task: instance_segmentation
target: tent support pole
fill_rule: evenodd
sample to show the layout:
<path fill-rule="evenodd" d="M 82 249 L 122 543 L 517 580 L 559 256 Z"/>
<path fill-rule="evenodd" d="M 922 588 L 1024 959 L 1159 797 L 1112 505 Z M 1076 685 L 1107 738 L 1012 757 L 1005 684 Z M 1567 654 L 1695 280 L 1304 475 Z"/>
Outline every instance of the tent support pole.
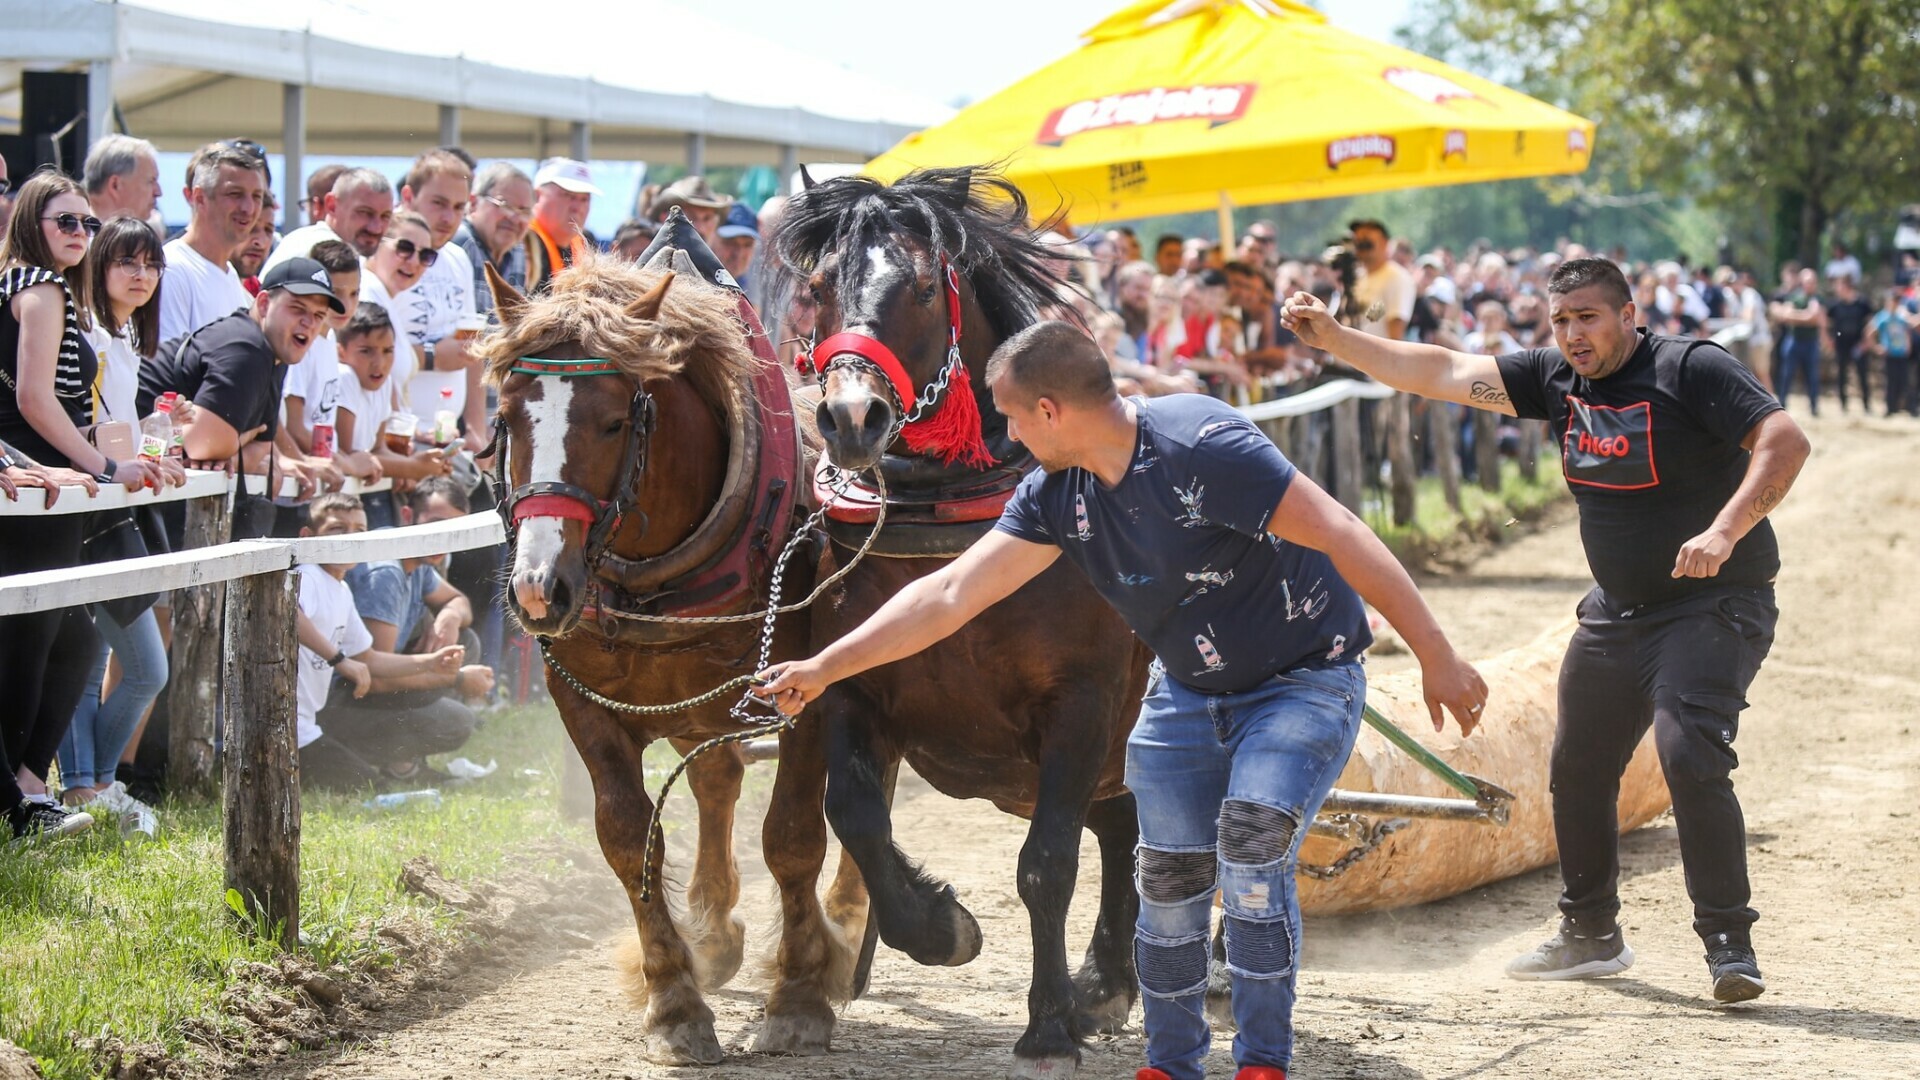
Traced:
<path fill-rule="evenodd" d="M 591 127 L 586 121 L 572 121 L 569 128 L 569 144 L 570 156 L 583 163 L 589 160 L 591 152 Z"/>
<path fill-rule="evenodd" d="M 798 169 L 797 148 L 792 144 L 780 144 L 779 149 L 779 180 L 776 195 L 785 196 L 789 194 Z"/>
<path fill-rule="evenodd" d="M 441 104 L 438 109 L 439 146 L 457 146 L 460 142 L 460 110 L 457 105 Z"/>
<path fill-rule="evenodd" d="M 305 178 L 304 161 L 307 120 L 306 88 L 301 84 L 287 83 L 283 85 L 283 123 L 282 144 L 284 157 L 281 180 L 283 187 L 281 203 L 282 221 L 289 229 L 302 223 L 296 218 L 301 201 L 305 196 Z M 320 220 L 323 207 L 309 207 L 305 215 L 310 222 Z"/>
<path fill-rule="evenodd" d="M 1222 261 L 1232 258 L 1233 246 L 1235 242 L 1233 219 L 1233 205 L 1228 193 L 1222 192 L 1218 209 L 1219 251 Z"/>
<path fill-rule="evenodd" d="M 694 131 L 686 135 L 686 162 L 688 175 L 704 175 L 706 167 L 706 137 L 704 132 Z"/>

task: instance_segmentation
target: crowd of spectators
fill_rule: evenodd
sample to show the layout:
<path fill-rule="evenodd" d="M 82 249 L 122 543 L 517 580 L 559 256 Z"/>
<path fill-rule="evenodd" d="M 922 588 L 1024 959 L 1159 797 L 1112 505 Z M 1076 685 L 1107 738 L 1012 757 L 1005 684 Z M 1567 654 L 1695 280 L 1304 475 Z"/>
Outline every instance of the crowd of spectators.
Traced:
<path fill-rule="evenodd" d="M 637 214 L 604 243 L 583 229 L 596 189 L 585 162 L 549 158 L 531 177 L 510 162 L 479 163 L 457 146 L 426 150 L 400 178 L 337 163 L 316 167 L 278 234 L 267 156 L 257 143 L 235 139 L 202 147 L 179 178 L 191 211 L 185 230 L 168 241 L 154 210 L 163 180 L 152 144 L 113 134 L 90 149 L 80 182 L 44 169 L 13 188 L 0 168 L 0 490 L 178 486 L 188 466 L 267 475 L 278 498 L 235 500 L 233 535 L 333 535 L 433 520 L 492 506 L 472 457 L 487 442 L 491 403 L 469 345 L 492 308 L 484 268 L 530 292 L 594 249 L 637 258 L 678 208 L 765 313 L 785 355 L 814 332 L 808 290 L 779 290 L 758 243 L 785 207 L 781 196 L 753 211 L 694 175 L 642 191 Z M 1589 254 L 1575 242 L 1501 252 L 1488 244 L 1418 251 L 1379 220 L 1354 221 L 1342 245 L 1302 255 L 1283 254 L 1272 222 L 1256 221 L 1228 247 L 1211 238 L 1156 234 L 1149 249 L 1130 227 L 1054 236 L 1063 307 L 1079 313 L 1128 393 L 1209 392 L 1244 404 L 1295 392 L 1326 376 L 1328 362 L 1281 326 L 1280 304 L 1294 292 L 1314 292 L 1368 332 L 1499 354 L 1550 342 L 1544 280 L 1559 261 Z M 494 694 L 506 630 L 494 590 L 502 552 L 492 548 L 439 560 L 300 567 L 298 723 L 303 783 L 352 790 L 433 780 L 427 756 L 459 748 Z M 18 696 L 1 725 L 0 812 L 14 837 L 58 835 L 86 828 L 104 810 L 135 831 L 155 830 L 149 757 L 168 725 L 149 721 L 167 683 L 171 619 L 166 596 L 0 618 L 0 683 Z M 1785 394 L 1803 385 L 1817 413 L 1824 368 L 1844 410 L 1878 384 L 1886 410 L 1920 414 L 1912 343 L 1920 322 L 1920 265 L 1908 254 L 1889 288 L 1868 294 L 1859 261 L 1840 248 L 1822 269 L 1787 266 L 1770 294 L 1749 273 L 1672 261 L 1646 265 L 1612 251 L 1635 285 L 1640 321 L 1655 332 L 1715 336 Z M 182 544 L 183 514 L 175 501 L 164 514 L 116 512 L 0 518 L 0 575 L 50 569 Z M 165 408 L 178 435 L 173 452 L 142 444 L 142 424 Z M 391 491 L 341 495 L 346 478 L 393 481 Z"/>

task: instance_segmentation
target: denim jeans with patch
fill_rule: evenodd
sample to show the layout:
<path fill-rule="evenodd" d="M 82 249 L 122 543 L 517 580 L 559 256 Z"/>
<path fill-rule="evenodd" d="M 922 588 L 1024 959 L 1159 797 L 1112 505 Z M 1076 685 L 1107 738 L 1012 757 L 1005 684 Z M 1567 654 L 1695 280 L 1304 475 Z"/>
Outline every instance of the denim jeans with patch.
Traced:
<path fill-rule="evenodd" d="M 1167 677 L 1156 663 L 1138 723 L 1129 739 L 1126 777 L 1137 803 L 1141 837 L 1136 958 L 1143 998 L 1149 1063 L 1178 1080 L 1199 1080 L 1211 1040 L 1205 1008 L 1211 922 L 1216 887 L 1223 895 L 1227 959 L 1238 1031 L 1233 1049 L 1238 1066 L 1288 1066 L 1301 920 L 1294 878 L 1299 842 L 1353 750 L 1365 699 L 1366 675 L 1357 662 L 1320 669 L 1300 669 L 1278 675 L 1247 691 L 1227 694 L 1201 693 Z"/>

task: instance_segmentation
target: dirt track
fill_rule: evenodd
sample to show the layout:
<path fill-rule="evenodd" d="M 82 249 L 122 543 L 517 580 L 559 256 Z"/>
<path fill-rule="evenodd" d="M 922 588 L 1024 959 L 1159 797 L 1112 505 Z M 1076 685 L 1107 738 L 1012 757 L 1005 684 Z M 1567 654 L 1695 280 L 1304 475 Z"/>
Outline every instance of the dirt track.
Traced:
<path fill-rule="evenodd" d="M 1810 425 L 1816 455 L 1778 516 L 1785 561 L 1778 643 L 1754 690 L 1738 746 L 1744 763 L 1735 776 L 1747 811 L 1759 954 L 1771 991 L 1750 1007 L 1711 1009 L 1670 821 L 1638 832 L 1623 842 L 1625 924 L 1640 961 L 1626 976 L 1590 984 L 1519 984 L 1501 977 L 1500 965 L 1550 928 L 1558 878 L 1550 868 L 1430 906 L 1384 915 L 1308 921 L 1295 1078 L 1591 1077 L 1909 1077 L 1920 1063 L 1920 949 L 1920 812 L 1920 565 L 1920 424 L 1828 418 Z M 729 1063 L 703 1071 L 654 1069 L 638 1057 L 637 1020 L 613 983 L 612 947 L 622 936 L 530 969 L 470 971 L 462 986 L 395 1005 L 367 1047 L 306 1056 L 274 1077 L 433 1079 L 441 1077 L 784 1077 L 1003 1076 L 1024 1018 L 1028 932 L 1011 876 L 1024 825 L 980 803 L 955 803 L 904 777 L 897 835 L 937 873 L 952 880 L 986 932 L 986 952 L 964 969 L 926 969 L 882 948 L 870 995 L 844 1012 L 831 1055 L 811 1060 L 746 1056 L 759 1020 L 760 994 L 744 979 L 712 1000 Z M 1569 513 L 1463 572 L 1423 583 L 1443 623 L 1470 656 L 1519 645 L 1567 613 L 1589 582 Z M 1137 1011 L 1128 1033 L 1088 1047 L 1082 1077 L 1130 1077 L 1142 1060 Z M 750 924 L 767 925 L 770 892 L 752 834 L 741 837 Z M 1088 843 L 1071 938 L 1083 942 L 1090 930 L 1094 853 Z M 1211 1075 L 1232 1075 L 1227 1039 L 1216 1039 Z M 1404 666 L 1405 658 L 1377 657 L 1375 671 Z"/>

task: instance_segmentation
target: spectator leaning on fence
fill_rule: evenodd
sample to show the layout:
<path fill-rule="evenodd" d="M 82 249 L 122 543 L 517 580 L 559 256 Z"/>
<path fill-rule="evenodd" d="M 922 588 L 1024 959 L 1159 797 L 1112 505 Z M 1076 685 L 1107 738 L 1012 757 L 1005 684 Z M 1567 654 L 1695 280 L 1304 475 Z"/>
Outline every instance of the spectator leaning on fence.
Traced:
<path fill-rule="evenodd" d="M 93 419 L 92 387 L 99 369 L 96 355 L 82 334 L 86 298 L 83 262 L 98 226 L 79 184 L 51 170 L 34 174 L 18 192 L 0 254 L 0 439 L 44 465 L 83 472 L 59 475 L 63 481 L 81 483 L 92 494 L 100 483 L 117 482 L 138 490 L 156 475 L 138 460 L 115 462 L 90 444 L 80 430 Z M 52 608 L 0 619 L 0 683 L 9 695 L 8 707 L 0 713 L 0 807 L 13 837 L 71 832 L 91 825 L 91 817 L 66 811 L 49 797 L 45 781 L 59 742 L 65 735 L 100 644 L 85 608 Z M 0 518 L 0 575 L 75 566 L 89 514 Z"/>
<path fill-rule="evenodd" d="M 187 193 L 192 215 L 185 233 L 166 245 L 169 285 L 163 293 L 160 333 L 162 341 L 171 341 L 248 305 L 251 298 L 229 261 L 247 240 L 259 215 L 264 212 L 267 188 L 264 161 L 240 147 L 216 144 L 196 154 Z"/>
<path fill-rule="evenodd" d="M 114 778 L 117 765 L 141 721 L 169 678 L 166 650 L 155 612 L 149 606 L 123 623 L 108 604 L 91 607 L 95 627 L 103 641 L 67 733 L 58 748 L 65 805 L 117 813 L 124 830 L 153 835 L 158 821 L 151 807 L 129 795 L 124 784 Z M 138 424 L 136 401 L 140 363 L 154 354 L 164 262 L 161 239 L 142 218 L 119 216 L 106 223 L 88 255 L 88 288 L 94 325 L 88 336 L 101 362 L 95 385 L 98 420 Z M 171 483 L 185 482 L 184 469 L 170 458 L 152 464 Z M 118 659 L 120 677 L 110 693 L 103 696 L 110 654 Z"/>
<path fill-rule="evenodd" d="M 283 390 L 283 429 L 299 453 L 315 455 L 313 432 L 314 425 L 329 425 L 337 432 L 335 408 L 338 399 L 339 335 L 357 310 L 361 275 L 360 259 L 344 241 L 329 240 L 314 244 L 310 257 L 327 271 L 333 290 L 343 309 L 329 314 L 327 331 L 313 338 L 305 360 L 288 369 Z M 338 457 L 332 450 L 323 456 Z"/>
<path fill-rule="evenodd" d="M 151 142 L 121 134 L 110 134 L 93 143 L 86 158 L 83 171 L 88 200 L 95 216 L 105 222 L 119 216 L 127 216 L 145 223 L 150 219 L 161 193 L 157 152 Z"/>
<path fill-rule="evenodd" d="M 339 336 L 340 362 L 337 381 L 338 403 L 335 412 L 339 445 L 348 451 L 340 466 L 349 472 L 371 468 L 401 484 L 449 474 L 452 462 L 445 451 L 406 440 L 406 448 L 397 451 L 388 446 L 384 429 L 393 412 L 392 372 L 395 365 L 397 337 L 385 307 L 363 298 L 353 318 Z M 374 492 L 363 498 L 363 507 L 373 528 L 393 527 L 399 519 L 389 492 Z"/>
<path fill-rule="evenodd" d="M 353 709 L 350 704 L 373 693 L 425 691 L 437 702 L 443 689 L 461 680 L 464 648 L 454 644 L 422 656 L 405 656 L 375 649 L 371 633 L 358 612 L 345 577 L 354 564 L 300 565 L 296 712 L 302 784 L 341 790 L 386 786 L 395 780 L 384 767 L 418 761 L 427 754 L 455 750 L 471 733 L 474 719 L 468 710 L 463 727 L 449 710 L 434 709 L 406 724 L 395 724 L 390 713 Z M 313 501 L 310 526 L 302 535 L 338 536 L 366 532 L 366 518 L 358 497 L 331 493 Z"/>
<path fill-rule="evenodd" d="M 484 266 L 490 264 L 503 279 L 524 293 L 526 286 L 528 259 L 525 243 L 533 213 L 533 184 L 523 171 L 508 162 L 494 162 L 478 173 L 466 216 L 452 240 L 465 251 L 473 271 L 473 293 L 477 310 L 490 313 L 494 304 L 484 276 Z"/>

